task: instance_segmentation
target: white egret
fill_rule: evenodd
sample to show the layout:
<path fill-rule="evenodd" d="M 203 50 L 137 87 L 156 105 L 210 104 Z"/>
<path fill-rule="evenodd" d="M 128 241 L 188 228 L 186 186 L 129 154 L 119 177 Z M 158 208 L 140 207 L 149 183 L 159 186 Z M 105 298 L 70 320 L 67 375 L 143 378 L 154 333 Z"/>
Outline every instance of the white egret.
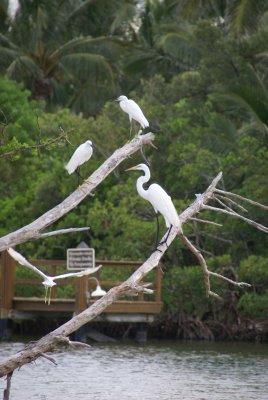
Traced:
<path fill-rule="evenodd" d="M 76 273 L 70 273 L 54 276 L 49 276 L 45 274 L 35 266 L 30 263 L 26 258 L 12 248 L 8 248 L 8 250 L 7 250 L 11 257 L 20 264 L 32 270 L 41 276 L 44 280 L 42 283 L 45 287 L 45 303 L 48 302 L 48 306 L 50 304 L 50 300 L 51 288 L 57 284 L 53 280 L 64 279 L 70 277 L 80 277 L 94 273 L 99 270 L 102 266 L 102 265 L 97 266 L 99 267 L 89 268 L 84 270 Z"/>
<path fill-rule="evenodd" d="M 136 185 L 138 193 L 140 196 L 151 203 L 154 209 L 157 216 L 157 241 L 158 239 L 159 226 L 158 219 L 158 213 L 161 213 L 165 220 L 166 226 L 169 229 L 166 237 L 164 241 L 158 244 L 166 243 L 167 240 L 172 227 L 180 227 L 181 225 L 178 214 L 172 201 L 170 196 L 166 192 L 160 185 L 154 183 L 149 186 L 147 190 L 143 188 L 143 184 L 149 181 L 151 175 L 149 167 L 145 164 L 140 164 L 126 170 L 128 171 L 135 170 L 139 170 L 143 171 L 145 175 L 142 176 L 137 179 L 137 183 Z"/>
<path fill-rule="evenodd" d="M 141 125 L 142 129 L 149 127 L 149 123 L 147 119 L 145 117 L 141 109 L 137 103 L 123 95 L 122 95 L 118 97 L 116 101 L 118 101 L 120 106 L 123 111 L 129 115 L 130 125 L 132 121 L 132 119 L 136 121 Z"/>
<path fill-rule="evenodd" d="M 69 174 L 72 174 L 75 170 L 79 177 L 83 179 L 81 175 L 80 174 L 80 166 L 90 159 L 93 153 L 92 142 L 91 140 L 87 140 L 87 141 L 79 146 L 78 147 L 73 154 L 71 158 L 65 167 Z"/>

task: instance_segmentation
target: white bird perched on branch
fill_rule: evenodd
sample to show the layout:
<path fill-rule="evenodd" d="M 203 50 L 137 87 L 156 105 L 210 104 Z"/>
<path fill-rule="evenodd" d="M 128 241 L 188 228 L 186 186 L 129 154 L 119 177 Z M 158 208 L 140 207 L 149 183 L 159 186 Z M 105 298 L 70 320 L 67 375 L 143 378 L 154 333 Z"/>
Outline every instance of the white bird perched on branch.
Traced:
<path fill-rule="evenodd" d="M 139 170 L 143 171 L 145 175 L 138 178 L 136 186 L 139 195 L 151 203 L 156 213 L 157 217 L 157 242 L 158 240 L 159 226 L 158 217 L 158 213 L 161 213 L 165 219 L 166 227 L 169 228 L 167 235 L 164 241 L 158 244 L 166 243 L 167 240 L 172 227 L 180 227 L 181 225 L 177 212 L 171 198 L 161 186 L 157 184 L 151 184 L 147 190 L 143 188 L 143 184 L 149 181 L 151 176 L 149 167 L 143 163 L 138 165 L 127 169 L 127 171 L 134 170 Z"/>
<path fill-rule="evenodd" d="M 91 140 L 87 140 L 87 141 L 79 146 L 78 147 L 73 154 L 71 158 L 65 167 L 69 174 L 71 174 L 75 171 L 77 171 L 78 176 L 82 178 L 80 174 L 80 166 L 90 159 L 93 153 L 92 142 Z"/>
<path fill-rule="evenodd" d="M 141 109 L 137 103 L 123 95 L 122 95 L 118 97 L 116 101 L 118 101 L 121 108 L 121 109 L 129 115 L 130 125 L 132 121 L 132 119 L 136 121 L 141 125 L 142 129 L 149 127 L 149 123 L 147 119 L 145 117 Z"/>
<path fill-rule="evenodd" d="M 84 270 L 76 273 L 70 273 L 54 276 L 49 276 L 45 274 L 36 267 L 26 260 L 26 258 L 12 248 L 8 248 L 8 252 L 12 258 L 20 264 L 32 270 L 41 276 L 44 280 L 42 283 L 45 287 L 45 304 L 47 301 L 49 305 L 50 304 L 50 300 L 51 288 L 57 284 L 53 280 L 64 279 L 70 277 L 80 277 L 94 273 L 99 270 L 102 266 L 102 265 L 97 266 L 99 267 L 89 268 Z"/>

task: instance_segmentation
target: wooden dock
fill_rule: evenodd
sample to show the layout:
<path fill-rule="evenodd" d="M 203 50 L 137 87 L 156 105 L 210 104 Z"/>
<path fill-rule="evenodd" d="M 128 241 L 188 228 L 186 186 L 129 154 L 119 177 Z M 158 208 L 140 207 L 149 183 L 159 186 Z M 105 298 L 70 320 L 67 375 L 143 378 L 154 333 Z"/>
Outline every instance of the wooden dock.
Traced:
<path fill-rule="evenodd" d="M 94 275 L 98 280 L 102 288 L 107 291 L 111 288 L 120 284 L 141 265 L 141 262 L 131 261 L 117 261 L 97 260 L 96 265 L 102 264 L 103 266 L 96 274 L 79 278 L 70 278 L 57 281 L 57 285 L 52 288 L 51 293 L 51 303 L 49 305 L 44 302 L 44 288 L 42 284 L 42 279 L 33 274 L 31 278 L 20 276 L 28 269 L 17 265 L 13 258 L 5 251 L 1 257 L 0 296 L 0 317 L 2 321 L 2 331 L 6 321 L 10 319 L 23 319 L 32 318 L 38 316 L 54 317 L 58 315 L 62 315 L 71 316 L 82 311 L 97 299 L 90 298 L 90 293 L 96 289 L 96 281 L 88 279 Z M 162 275 L 160 264 L 149 276 L 148 281 L 142 283 L 152 283 L 151 289 L 154 289 L 154 295 L 148 295 L 140 294 L 137 296 L 127 296 L 111 304 L 96 320 L 103 321 L 126 322 L 144 322 L 148 323 L 153 321 L 156 315 L 160 313 L 162 305 L 161 296 L 161 285 Z M 39 267 L 47 274 L 52 276 L 68 272 L 66 269 L 66 260 L 29 260 L 35 265 Z M 33 294 L 30 298 L 22 295 L 26 288 Z M 117 281 L 112 277 L 117 276 Z M 1 337 L 1 326 L 0 328 L 0 339 Z"/>

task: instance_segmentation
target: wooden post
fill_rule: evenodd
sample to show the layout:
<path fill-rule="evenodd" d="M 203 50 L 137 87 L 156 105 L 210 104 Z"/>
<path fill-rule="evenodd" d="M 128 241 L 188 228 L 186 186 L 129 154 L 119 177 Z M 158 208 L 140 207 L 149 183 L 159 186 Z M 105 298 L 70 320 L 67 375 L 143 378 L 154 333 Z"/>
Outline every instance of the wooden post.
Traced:
<path fill-rule="evenodd" d="M 86 296 L 86 293 L 88 289 L 88 276 L 82 276 L 81 278 L 77 278 L 76 281 L 76 285 L 75 304 L 75 309 L 74 311 L 76 315 L 87 308 Z"/>
<path fill-rule="evenodd" d="M 162 263 L 160 262 L 157 267 L 156 270 L 156 280 L 155 284 L 156 288 L 156 296 L 155 301 L 160 302 L 161 302 L 161 291 L 162 273 Z"/>
<path fill-rule="evenodd" d="M 14 280 L 15 262 L 13 258 L 9 256 L 8 251 L 3 251 L 1 258 L 1 279 L 0 283 L 1 293 L 1 301 L 0 318 L 7 318 L 9 312 L 12 308 L 13 304 L 14 290 Z"/>
<path fill-rule="evenodd" d="M 1 268 L 0 291 L 1 295 L 0 312 L 0 339 L 8 339 L 10 334 L 9 329 L 9 313 L 13 306 L 14 288 L 14 279 L 15 263 L 14 258 L 10 257 L 7 251 L 3 251 L 1 258 Z"/>
<path fill-rule="evenodd" d="M 138 293 L 138 301 L 144 301 L 144 294 L 145 293 L 142 292 Z M 143 280 L 142 279 L 139 283 L 141 286 L 143 284 Z"/>

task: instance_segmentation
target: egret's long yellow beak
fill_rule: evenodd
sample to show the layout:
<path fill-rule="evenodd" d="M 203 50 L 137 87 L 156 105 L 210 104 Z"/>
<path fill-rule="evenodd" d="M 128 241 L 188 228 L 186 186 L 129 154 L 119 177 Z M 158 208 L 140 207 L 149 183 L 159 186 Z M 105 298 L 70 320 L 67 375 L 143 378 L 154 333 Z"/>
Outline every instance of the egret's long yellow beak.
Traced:
<path fill-rule="evenodd" d="M 126 169 L 125 171 L 137 170 L 137 166 L 133 166 L 133 167 Z"/>

